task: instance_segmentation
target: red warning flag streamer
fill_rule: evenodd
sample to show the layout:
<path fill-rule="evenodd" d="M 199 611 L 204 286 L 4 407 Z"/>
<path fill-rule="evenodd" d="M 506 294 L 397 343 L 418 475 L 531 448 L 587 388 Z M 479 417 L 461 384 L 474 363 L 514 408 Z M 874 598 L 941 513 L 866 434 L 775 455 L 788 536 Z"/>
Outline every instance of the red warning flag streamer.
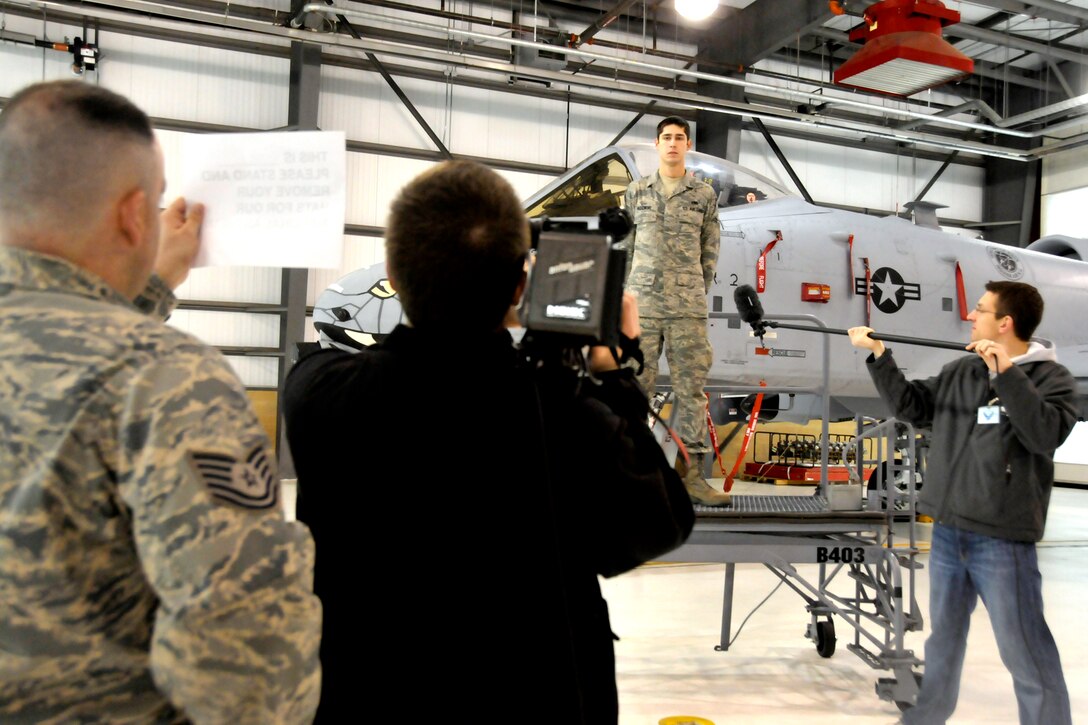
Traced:
<path fill-rule="evenodd" d="M 955 274 L 957 294 L 960 318 L 964 321 L 968 321 L 968 315 L 967 302 L 965 290 L 964 277 L 960 264 L 956 262 Z"/>
<path fill-rule="evenodd" d="M 724 478 L 726 473 L 722 459 L 718 448 L 719 444 L 716 434 L 716 427 L 710 412 L 709 407 L 709 396 L 704 393 L 708 400 L 708 404 L 706 410 L 706 419 L 712 447 L 714 452 L 714 456 L 718 463 L 719 468 Z"/>
<path fill-rule="evenodd" d="M 768 253 L 773 249 L 777 242 L 782 240 L 782 236 L 781 231 L 777 231 L 775 239 L 773 240 L 763 249 L 757 262 L 756 273 L 756 289 L 758 293 L 764 292 L 766 288 L 766 258 Z"/>
<path fill-rule="evenodd" d="M 866 307 L 866 326 L 871 326 L 871 305 L 872 301 L 871 290 L 871 272 L 868 257 L 863 257 L 862 260 L 864 264 L 865 272 L 865 285 Z"/>
<path fill-rule="evenodd" d="M 764 394 L 760 392 L 756 396 L 742 442 L 740 451 L 731 472 L 726 477 L 723 486 L 723 490 L 727 493 L 731 491 L 734 479 L 745 457 L 755 429 L 758 419 Z M 760 385 L 766 388 L 766 382 L 761 379 Z"/>
<path fill-rule="evenodd" d="M 850 234 L 848 238 L 848 258 L 849 280 L 850 289 L 852 294 L 856 295 L 856 283 L 854 275 L 853 260 L 853 251 L 854 235 Z"/>

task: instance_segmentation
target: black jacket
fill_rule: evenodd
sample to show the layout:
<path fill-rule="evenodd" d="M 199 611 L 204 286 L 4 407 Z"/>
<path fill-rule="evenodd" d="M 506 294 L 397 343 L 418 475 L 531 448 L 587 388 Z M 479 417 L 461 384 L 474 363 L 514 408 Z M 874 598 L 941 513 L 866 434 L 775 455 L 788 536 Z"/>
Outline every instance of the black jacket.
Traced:
<path fill-rule="evenodd" d="M 404 716 L 411 711 L 441 712 L 482 722 L 615 723 L 617 710 L 612 633 L 596 575 L 619 574 L 681 545 L 692 529 L 694 517 L 689 498 L 647 426 L 648 403 L 628 370 L 606 374 L 600 386 L 586 380 L 576 395 L 574 377 L 564 369 L 537 370 L 523 364 L 506 331 L 472 338 L 431 335 L 400 325 L 384 343 L 355 354 L 325 350 L 301 359 L 290 372 L 285 391 L 286 429 L 299 480 L 298 517 L 311 527 L 317 546 L 315 589 L 324 606 L 322 719 L 364 706 L 368 716 Z M 420 700 L 391 699 L 406 689 Z"/>
<path fill-rule="evenodd" d="M 918 498 L 918 509 L 941 523 L 997 538 L 1033 542 L 1042 538 L 1053 481 L 1053 454 L 1076 423 L 1075 382 L 1068 370 L 1043 349 L 991 379 L 986 364 L 976 355 L 967 355 L 946 365 L 935 378 L 909 383 L 896 365 L 890 349 L 874 361 L 870 355 L 868 367 L 878 390 L 897 417 L 918 427 L 932 428 L 932 445 L 927 458 L 926 479 Z M 999 424 L 978 424 L 979 408 L 991 403 L 1002 408 Z"/>

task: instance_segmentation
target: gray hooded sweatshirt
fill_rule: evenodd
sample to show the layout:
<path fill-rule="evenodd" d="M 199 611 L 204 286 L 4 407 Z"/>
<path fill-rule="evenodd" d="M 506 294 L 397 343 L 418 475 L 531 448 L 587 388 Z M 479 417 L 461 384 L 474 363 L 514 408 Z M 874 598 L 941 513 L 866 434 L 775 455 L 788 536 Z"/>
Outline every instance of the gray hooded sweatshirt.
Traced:
<path fill-rule="evenodd" d="M 992 374 L 978 354 L 968 354 L 944 366 L 937 376 L 920 381 L 909 382 L 898 368 L 890 348 L 878 359 L 867 358 L 868 369 L 880 394 L 898 419 L 932 432 L 925 477 L 918 499 L 918 510 L 943 524 L 993 537 L 1032 543 L 1042 538 L 1054 475 L 1053 453 L 1071 431 L 1076 421 L 1075 380 L 1068 370 L 1057 362 L 1053 347 L 1044 341 L 1032 341 L 1026 354 L 1013 358 L 1014 364 L 1001 374 Z"/>

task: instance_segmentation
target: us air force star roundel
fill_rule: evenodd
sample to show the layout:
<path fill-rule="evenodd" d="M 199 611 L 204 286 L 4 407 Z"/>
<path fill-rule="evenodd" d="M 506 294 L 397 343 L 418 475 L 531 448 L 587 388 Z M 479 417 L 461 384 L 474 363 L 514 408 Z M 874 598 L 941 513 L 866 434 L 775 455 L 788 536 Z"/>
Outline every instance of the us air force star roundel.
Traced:
<path fill-rule="evenodd" d="M 876 270 L 871 277 L 871 293 L 873 301 L 881 312 L 890 314 L 899 311 L 904 305 L 906 300 L 920 300 L 920 285 L 916 283 L 906 283 L 898 272 L 892 268 L 883 267 Z M 855 278 L 855 290 L 858 295 L 866 294 L 865 283 L 865 278 Z"/>
<path fill-rule="evenodd" d="M 190 458 L 195 469 L 213 497 L 221 501 L 246 508 L 259 509 L 269 508 L 278 504 L 278 483 L 274 474 L 275 469 L 263 447 L 259 446 L 253 449 L 243 461 L 226 454 L 207 452 L 190 452 Z"/>

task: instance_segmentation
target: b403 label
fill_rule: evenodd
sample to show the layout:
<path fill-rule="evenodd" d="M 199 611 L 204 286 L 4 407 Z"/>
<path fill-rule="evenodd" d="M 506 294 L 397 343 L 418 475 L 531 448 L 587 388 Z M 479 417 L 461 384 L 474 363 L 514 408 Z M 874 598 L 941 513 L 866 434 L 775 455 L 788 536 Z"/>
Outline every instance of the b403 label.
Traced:
<path fill-rule="evenodd" d="M 816 563 L 823 563 L 830 562 L 837 563 L 864 563 L 865 559 L 865 552 L 863 547 L 817 547 L 816 552 Z"/>

